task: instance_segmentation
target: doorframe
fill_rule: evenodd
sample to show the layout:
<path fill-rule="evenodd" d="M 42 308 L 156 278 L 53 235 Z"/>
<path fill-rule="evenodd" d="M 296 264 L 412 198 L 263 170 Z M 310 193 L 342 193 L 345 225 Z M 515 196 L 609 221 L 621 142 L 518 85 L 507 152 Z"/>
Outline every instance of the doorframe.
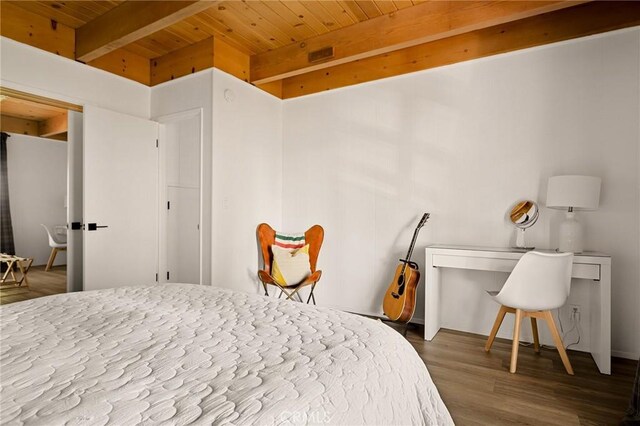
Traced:
<path fill-rule="evenodd" d="M 158 235 L 159 237 L 158 253 L 159 263 L 159 272 L 158 283 L 166 283 L 167 279 L 163 272 L 167 270 L 166 253 L 167 253 L 166 240 L 166 229 L 168 218 L 167 208 L 165 208 L 167 201 L 166 181 L 167 181 L 165 162 L 166 158 L 166 143 L 163 143 L 166 136 L 165 129 L 166 124 L 175 123 L 187 119 L 197 117 L 199 121 L 199 145 L 200 149 L 199 174 L 199 284 L 203 284 L 203 235 L 202 231 L 203 213 L 204 154 L 203 116 L 204 112 L 203 108 L 196 108 L 151 118 L 160 124 L 159 133 L 159 201 L 158 209 L 160 214 Z"/>
<path fill-rule="evenodd" d="M 72 165 L 73 158 L 72 151 L 77 149 L 77 143 L 83 150 L 83 134 L 70 137 L 77 132 L 68 130 L 67 145 L 67 183 L 66 187 L 67 205 L 66 219 L 67 233 L 67 248 L 66 255 L 67 259 L 66 270 L 66 293 L 83 290 L 83 275 L 82 270 L 83 266 L 83 244 L 76 248 L 70 241 L 73 237 L 71 224 L 74 220 L 75 216 L 72 206 L 78 203 L 82 206 L 83 200 L 76 200 L 71 186 L 78 183 L 72 178 L 77 174 L 73 172 L 79 165 L 81 173 L 84 163 L 82 160 L 80 164 Z M 82 114 L 84 108 L 82 104 L 69 102 L 49 96 L 44 96 L 36 94 L 36 92 L 43 92 L 37 88 L 24 86 L 24 90 L 20 90 L 9 87 L 6 85 L 0 85 L 0 95 L 22 100 L 65 109 L 69 112 L 76 112 Z M 72 269 L 77 256 L 80 256 L 81 266 L 79 278 Z M 80 281 L 72 282 L 73 277 Z M 69 123 L 71 114 L 69 114 L 67 119 Z M 82 122 L 80 127 L 83 128 L 84 123 Z M 83 218 L 79 219 L 83 224 Z M 81 136 L 79 141 L 77 136 Z"/>

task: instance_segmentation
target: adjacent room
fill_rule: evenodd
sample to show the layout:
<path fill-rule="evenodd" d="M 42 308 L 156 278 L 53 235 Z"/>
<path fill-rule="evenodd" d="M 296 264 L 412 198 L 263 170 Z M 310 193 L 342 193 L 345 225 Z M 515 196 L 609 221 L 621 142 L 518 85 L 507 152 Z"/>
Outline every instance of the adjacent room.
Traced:
<path fill-rule="evenodd" d="M 468 425 L 555 424 L 640 425 L 640 1 L 337 1 L 258 0 L 188 1 L 2 1 L 0 12 L 0 424 L 173 425 L 201 424 Z"/>
<path fill-rule="evenodd" d="M 15 258 L 3 257 L 2 283 L 0 294 L 0 304 L 30 299 L 35 297 L 66 292 L 67 178 L 67 109 L 1 94 L 0 105 L 0 126 L 2 130 L 3 156 L 2 170 L 3 184 L 8 186 L 7 199 L 3 198 L 3 205 L 9 205 L 11 214 L 3 217 L 3 228 L 11 229 L 13 248 L 10 244 L 5 248 L 3 239 L 3 255 L 19 255 Z M 14 260 L 11 269 L 7 266 Z"/>

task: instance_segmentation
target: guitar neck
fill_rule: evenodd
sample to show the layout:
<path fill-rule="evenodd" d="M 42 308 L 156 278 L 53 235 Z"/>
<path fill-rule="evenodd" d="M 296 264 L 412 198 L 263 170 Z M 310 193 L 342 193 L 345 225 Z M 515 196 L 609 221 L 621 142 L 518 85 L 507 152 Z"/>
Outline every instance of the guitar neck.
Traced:
<path fill-rule="evenodd" d="M 414 232 L 411 243 L 409 249 L 407 253 L 406 259 L 407 261 L 411 261 L 411 259 L 414 248 L 417 238 L 420 228 L 416 228 L 416 229 Z"/>
<path fill-rule="evenodd" d="M 419 231 L 429 218 L 429 213 L 425 213 L 422 218 L 419 224 L 416 228 L 414 232 L 410 246 L 405 259 L 406 261 L 403 266 L 402 273 L 404 274 L 407 265 L 411 260 L 412 255 Z"/>

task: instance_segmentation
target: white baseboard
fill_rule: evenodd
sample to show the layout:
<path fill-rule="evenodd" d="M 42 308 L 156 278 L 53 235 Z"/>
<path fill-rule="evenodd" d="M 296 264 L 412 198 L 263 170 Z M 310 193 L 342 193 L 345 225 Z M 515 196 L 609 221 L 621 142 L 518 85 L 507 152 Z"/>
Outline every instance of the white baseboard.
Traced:
<path fill-rule="evenodd" d="M 612 350 L 611 353 L 613 357 L 624 358 L 626 359 L 637 360 L 640 358 L 640 354 L 632 352 L 620 351 Z"/>

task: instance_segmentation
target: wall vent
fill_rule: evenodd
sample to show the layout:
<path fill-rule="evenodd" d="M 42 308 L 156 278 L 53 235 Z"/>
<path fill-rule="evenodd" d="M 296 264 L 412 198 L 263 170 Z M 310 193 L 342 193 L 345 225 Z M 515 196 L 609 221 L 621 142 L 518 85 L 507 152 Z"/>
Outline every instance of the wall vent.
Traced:
<path fill-rule="evenodd" d="M 308 53 L 308 62 L 312 63 L 315 62 L 320 62 L 334 57 L 334 47 L 330 46 L 314 51 Z"/>

